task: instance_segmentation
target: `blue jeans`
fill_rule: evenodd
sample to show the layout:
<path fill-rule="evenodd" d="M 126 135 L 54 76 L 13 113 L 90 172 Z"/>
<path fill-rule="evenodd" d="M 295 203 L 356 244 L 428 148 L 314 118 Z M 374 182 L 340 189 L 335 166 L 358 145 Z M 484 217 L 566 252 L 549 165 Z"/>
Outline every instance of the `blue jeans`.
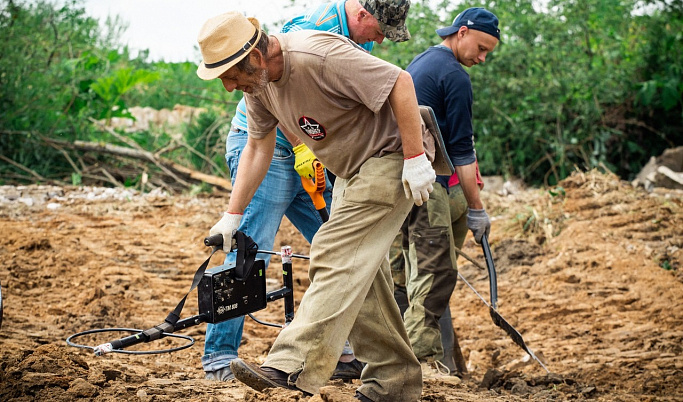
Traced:
<path fill-rule="evenodd" d="M 294 168 L 294 154 L 291 148 L 276 144 L 272 161 L 265 177 L 245 211 L 239 228 L 256 242 L 261 250 L 271 250 L 283 216 L 286 216 L 310 243 L 313 237 L 323 222 L 310 197 L 303 188 L 300 177 Z M 239 317 L 219 323 L 207 325 L 205 344 L 205 354 L 201 359 L 205 371 L 214 371 L 228 366 L 230 361 L 237 357 L 237 351 L 242 337 L 244 317 Z M 246 131 L 231 131 L 226 144 L 226 160 L 231 174 L 233 186 L 236 177 L 240 157 L 249 137 Z M 329 181 L 324 196 L 329 214 L 331 202 L 331 188 Z M 236 251 L 226 255 L 225 264 L 235 261 Z M 258 258 L 263 258 L 268 266 L 270 255 L 258 255 Z"/>

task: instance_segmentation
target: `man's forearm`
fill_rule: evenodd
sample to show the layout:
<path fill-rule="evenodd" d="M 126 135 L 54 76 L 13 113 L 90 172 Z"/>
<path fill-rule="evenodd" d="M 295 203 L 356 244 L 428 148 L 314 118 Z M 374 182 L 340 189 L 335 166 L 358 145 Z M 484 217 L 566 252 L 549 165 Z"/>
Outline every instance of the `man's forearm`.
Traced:
<path fill-rule="evenodd" d="M 396 119 L 399 129 L 402 142 L 404 157 L 409 158 L 424 152 L 421 125 L 421 120 L 413 83 L 412 79 L 409 73 L 402 71 L 397 80 L 388 98 Z"/>
<path fill-rule="evenodd" d="M 480 197 L 479 188 L 476 181 L 477 168 L 476 167 L 476 162 L 471 164 L 459 166 L 454 166 L 459 179 L 460 184 L 469 207 L 473 209 L 483 209 L 484 207 Z"/>
<path fill-rule="evenodd" d="M 240 157 L 237 175 L 228 205 L 227 212 L 234 213 L 243 213 L 266 174 L 271 163 L 275 144 L 275 129 L 269 135 L 262 139 L 255 139 L 250 137 Z"/>

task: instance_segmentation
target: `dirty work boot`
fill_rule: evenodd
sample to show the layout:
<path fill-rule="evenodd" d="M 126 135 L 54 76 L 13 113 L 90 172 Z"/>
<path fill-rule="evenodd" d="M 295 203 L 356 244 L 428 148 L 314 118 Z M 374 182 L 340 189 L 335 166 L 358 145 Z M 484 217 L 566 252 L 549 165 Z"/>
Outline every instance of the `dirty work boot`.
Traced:
<path fill-rule="evenodd" d="M 357 391 L 356 392 L 353 398 L 364 402 L 373 402 L 372 400 L 364 395 Z"/>
<path fill-rule="evenodd" d="M 273 368 L 265 367 L 259 367 L 237 358 L 231 361 L 230 367 L 236 379 L 247 385 L 253 389 L 260 392 L 268 388 L 284 388 L 299 391 L 303 393 L 307 396 L 313 395 L 297 388 L 295 384 L 298 374 L 289 374 Z"/>
<path fill-rule="evenodd" d="M 431 360 L 421 362 L 422 374 L 423 380 L 428 381 L 428 380 L 445 382 L 451 384 L 461 384 L 461 379 L 456 376 L 452 375 L 448 367 L 444 365 L 441 361 L 437 360 L 433 360 L 429 359 Z"/>
<path fill-rule="evenodd" d="M 210 380 L 228 382 L 226 381 L 231 381 L 235 379 L 235 377 L 232 372 L 229 366 L 213 371 L 205 371 L 205 379 Z"/>
<path fill-rule="evenodd" d="M 339 361 L 332 376 L 331 375 L 331 380 L 340 379 L 345 382 L 349 382 L 354 379 L 360 379 L 362 371 L 365 365 L 356 359 L 355 359 L 350 362 L 343 362 Z"/>

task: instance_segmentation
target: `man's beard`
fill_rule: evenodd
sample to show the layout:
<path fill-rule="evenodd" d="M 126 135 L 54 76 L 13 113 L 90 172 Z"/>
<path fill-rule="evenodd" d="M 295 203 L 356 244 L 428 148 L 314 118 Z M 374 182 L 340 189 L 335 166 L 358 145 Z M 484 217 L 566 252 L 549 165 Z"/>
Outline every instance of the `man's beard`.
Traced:
<path fill-rule="evenodd" d="M 267 69 L 262 69 L 258 75 L 259 76 L 257 81 L 252 87 L 252 89 L 251 94 L 256 96 L 261 94 L 268 84 L 269 82 L 269 78 Z"/>

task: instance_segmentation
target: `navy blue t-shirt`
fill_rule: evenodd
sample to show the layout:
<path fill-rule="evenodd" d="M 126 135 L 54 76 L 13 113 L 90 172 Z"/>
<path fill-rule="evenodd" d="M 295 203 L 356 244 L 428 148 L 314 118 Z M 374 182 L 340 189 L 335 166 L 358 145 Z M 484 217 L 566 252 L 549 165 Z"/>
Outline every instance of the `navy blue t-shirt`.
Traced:
<path fill-rule="evenodd" d="M 455 166 L 467 165 L 476 162 L 472 122 L 472 105 L 473 99 L 471 82 L 468 74 L 455 57 L 449 48 L 440 45 L 432 47 L 415 57 L 406 70 L 411 74 L 415 87 L 418 104 L 429 106 L 433 109 L 446 146 L 446 151 Z M 448 189 L 448 176 L 438 176 L 436 180 Z"/>

